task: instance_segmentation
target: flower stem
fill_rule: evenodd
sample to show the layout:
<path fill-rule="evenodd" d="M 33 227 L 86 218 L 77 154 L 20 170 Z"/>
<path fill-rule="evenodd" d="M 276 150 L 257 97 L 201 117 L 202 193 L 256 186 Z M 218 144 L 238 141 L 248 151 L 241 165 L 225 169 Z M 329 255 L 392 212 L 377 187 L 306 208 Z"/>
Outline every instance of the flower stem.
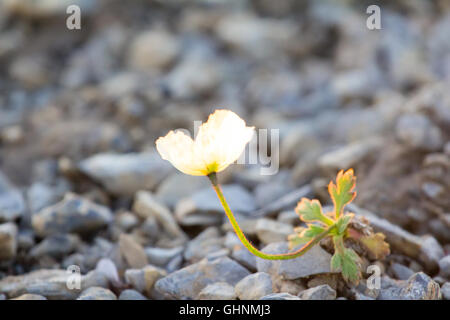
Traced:
<path fill-rule="evenodd" d="M 216 192 L 219 199 L 232 226 L 235 232 L 242 243 L 250 252 L 259 257 L 263 259 L 272 260 L 284 260 L 293 259 L 301 256 L 304 254 L 315 245 L 320 242 L 320 240 L 327 236 L 332 229 L 335 228 L 335 224 L 331 225 L 327 229 L 305 244 L 300 248 L 296 251 L 282 254 L 268 254 L 263 252 L 259 250 L 251 244 L 244 234 L 237 222 L 233 214 L 228 205 L 224 196 L 221 188 L 217 181 L 217 177 L 215 172 L 208 175 L 213 187 Z"/>

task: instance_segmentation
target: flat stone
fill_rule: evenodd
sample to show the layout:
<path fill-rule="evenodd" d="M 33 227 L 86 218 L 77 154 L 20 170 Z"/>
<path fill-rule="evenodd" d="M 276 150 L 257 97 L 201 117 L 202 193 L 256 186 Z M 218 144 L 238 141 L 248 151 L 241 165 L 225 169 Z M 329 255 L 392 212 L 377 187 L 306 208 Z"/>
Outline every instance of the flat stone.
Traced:
<path fill-rule="evenodd" d="M 77 298 L 82 291 L 90 287 L 96 286 L 99 287 L 108 287 L 108 280 L 102 275 L 92 271 L 85 275 L 82 275 L 80 279 L 80 289 L 69 289 L 67 285 L 72 280 L 71 275 L 67 270 L 51 269 L 42 269 L 18 276 L 9 276 L 0 280 L 0 291 L 10 298 L 14 298 L 27 293 L 41 295 L 50 300 L 69 300 Z"/>
<path fill-rule="evenodd" d="M 450 300 L 450 282 L 447 282 L 443 284 L 441 288 L 441 291 L 443 299 L 448 300 Z"/>
<path fill-rule="evenodd" d="M 151 264 L 160 267 L 166 267 L 167 264 L 173 259 L 177 256 L 181 254 L 184 248 L 180 246 L 179 247 L 169 248 L 149 247 L 145 248 L 145 253 L 146 253 L 149 264 Z"/>
<path fill-rule="evenodd" d="M 303 300 L 335 300 L 336 298 L 336 291 L 328 285 L 324 284 L 326 285 L 320 285 L 303 291 L 299 293 L 299 297 Z"/>
<path fill-rule="evenodd" d="M 300 220 L 298 214 L 293 210 L 291 210 L 281 211 L 277 218 L 278 221 L 283 223 L 293 225 L 299 222 Z"/>
<path fill-rule="evenodd" d="M 45 1 L 31 2 L 24 0 L 16 0 L 14 1 L 8 1 L 3 5 L 2 10 L 4 9 L 7 12 L 17 14 L 25 17 L 37 19 L 43 19 L 52 17 L 57 16 L 62 16 L 66 14 L 67 7 L 70 5 L 76 5 L 84 9 L 87 15 L 91 15 L 93 13 L 97 11 L 99 3 L 96 1 L 79 0 L 63 1 Z"/>
<path fill-rule="evenodd" d="M 235 300 L 236 298 L 234 287 L 229 284 L 225 282 L 219 282 L 210 284 L 201 290 L 197 297 L 197 300 Z"/>
<path fill-rule="evenodd" d="M 91 287 L 83 291 L 77 299 L 78 300 L 117 300 L 117 298 L 114 293 L 110 290 L 105 288 L 99 287 Z"/>
<path fill-rule="evenodd" d="M 396 279 L 402 280 L 406 280 L 410 278 L 414 273 L 414 271 L 407 267 L 403 265 L 397 263 L 393 263 L 391 267 L 391 269 Z"/>
<path fill-rule="evenodd" d="M 293 234 L 294 230 L 292 226 L 288 224 L 265 218 L 257 219 L 256 228 L 256 233 L 260 241 L 265 244 L 269 244 L 269 243 L 285 241 L 289 235 Z"/>
<path fill-rule="evenodd" d="M 188 197 L 197 191 L 210 187 L 209 183 L 207 179 L 199 179 L 198 177 L 194 176 L 187 175 L 179 172 L 175 172 L 162 181 L 155 193 L 155 197 L 166 205 L 173 208 L 179 200 Z"/>
<path fill-rule="evenodd" d="M 212 260 L 204 259 L 197 263 L 188 266 L 170 274 L 156 282 L 156 289 L 167 298 L 174 299 L 195 299 L 203 288 L 210 284 L 218 282 L 225 282 L 233 286 L 243 278 L 251 273 L 236 262 L 227 257 L 222 257 Z"/>
<path fill-rule="evenodd" d="M 241 280 L 237 283 L 235 287 L 235 291 L 237 296 L 240 300 L 256 300 L 271 293 L 272 293 L 272 281 L 270 275 L 266 273 L 262 272 L 257 272 L 246 277 Z"/>
<path fill-rule="evenodd" d="M 274 275 L 279 275 L 286 279 L 290 280 L 307 277 L 311 275 L 326 273 L 331 273 L 330 265 L 331 259 L 331 255 L 321 248 L 320 246 L 316 245 L 303 255 L 295 259 L 287 260 L 267 260 L 257 257 L 257 271 L 264 272 Z M 287 242 L 279 242 L 277 243 L 271 243 L 262 249 L 263 252 L 271 254 L 289 253 Z M 298 248 L 294 248 L 291 252 L 296 250 Z"/>
<path fill-rule="evenodd" d="M 178 221 L 183 225 L 208 225 L 220 223 L 224 214 L 224 210 L 212 187 L 209 187 L 196 192 L 189 197 L 180 200 L 175 207 L 175 214 Z M 248 214 L 256 209 L 256 205 L 253 196 L 245 189 L 239 185 L 226 185 L 222 188 L 225 197 L 230 207 L 234 213 Z"/>
<path fill-rule="evenodd" d="M 32 224 L 34 229 L 39 236 L 46 236 L 61 233 L 78 233 L 82 234 L 96 231 L 106 226 L 113 221 L 113 217 L 109 208 L 92 202 L 84 198 L 68 192 L 63 200 L 49 207 L 43 209 L 32 216 Z"/>
<path fill-rule="evenodd" d="M 35 246 L 33 248 L 29 253 L 31 257 L 36 258 L 40 258 L 46 256 L 51 256 L 57 258 L 61 257 L 70 253 L 74 251 L 81 243 L 79 237 L 75 235 L 67 234 L 55 234 L 47 237 L 41 242 Z"/>
<path fill-rule="evenodd" d="M 129 231 L 134 228 L 138 226 L 140 222 L 137 216 L 134 214 L 130 212 L 124 212 L 117 215 L 116 216 L 116 223 L 118 227 L 125 231 Z"/>
<path fill-rule="evenodd" d="M 123 291 L 122 291 L 119 297 L 119 300 L 148 300 L 145 296 L 138 292 L 138 291 L 130 289 L 128 289 Z"/>
<path fill-rule="evenodd" d="M 441 299 L 441 296 L 439 284 L 434 281 L 428 276 L 422 272 L 414 274 L 406 281 L 397 285 L 392 285 L 384 289 L 382 288 L 378 296 L 378 299 L 383 300 L 437 300 Z"/>
<path fill-rule="evenodd" d="M 128 57 L 128 63 L 130 66 L 139 70 L 146 69 L 161 69 L 166 67 L 173 62 L 179 50 L 179 44 L 176 37 L 163 30 L 150 30 L 139 33 L 131 42 Z"/>
<path fill-rule="evenodd" d="M 260 298 L 260 300 L 302 300 L 297 296 L 295 296 L 291 294 L 287 293 L 273 293 L 271 294 L 270 294 Z"/>
<path fill-rule="evenodd" d="M 407 256 L 417 260 L 422 263 L 427 271 L 432 272 L 437 272 L 439 260 L 444 256 L 444 252 L 442 248 L 435 238 L 427 235 L 423 236 L 417 236 L 391 223 L 387 220 L 378 217 L 374 214 L 366 210 L 360 208 L 355 205 L 349 205 L 349 209 L 356 213 L 365 216 L 369 221 L 375 232 L 381 232 L 386 236 L 386 240 L 390 245 L 393 250 Z"/>
<path fill-rule="evenodd" d="M 168 208 L 163 204 L 158 201 L 151 192 L 144 191 L 140 191 L 136 194 L 133 206 L 133 211 L 141 217 L 144 218 L 153 217 L 163 226 L 165 231 L 170 235 L 178 238 L 186 238 L 185 234 L 178 225 L 175 219 Z"/>
<path fill-rule="evenodd" d="M 143 247 L 130 235 L 124 234 L 119 235 L 119 249 L 121 254 L 125 259 L 127 263 L 130 268 L 142 268 L 148 264 L 147 256 Z"/>
<path fill-rule="evenodd" d="M 13 300 L 47 300 L 47 298 L 41 295 L 33 294 L 24 294 L 20 296 L 12 299 Z"/>
<path fill-rule="evenodd" d="M 201 56 L 187 55 L 183 60 L 178 63 L 164 79 L 165 84 L 175 99 L 190 99 L 195 97 L 204 95 L 215 89 L 220 82 L 222 74 L 219 63 L 213 57 Z M 197 72 L 202 69 L 201 73 Z"/>
<path fill-rule="evenodd" d="M 128 284 L 132 285 L 134 289 L 141 293 L 143 293 L 147 295 L 151 295 L 155 284 L 157 280 L 166 276 L 167 272 L 163 269 L 153 266 L 149 265 L 141 269 L 129 269 L 125 271 L 125 279 Z"/>
<path fill-rule="evenodd" d="M 16 225 L 11 222 L 7 222 L 9 223 L 0 224 L 0 261 L 5 260 L 9 260 L 15 257 L 17 249 L 17 237 L 18 229 Z"/>
<path fill-rule="evenodd" d="M 184 252 L 184 257 L 186 260 L 195 262 L 200 260 L 205 257 L 209 254 L 217 252 L 223 248 L 223 240 L 220 236 L 219 230 L 214 227 L 209 227 L 202 232 L 195 238 L 188 243 L 185 251 Z"/>
<path fill-rule="evenodd" d="M 255 211 L 252 216 L 256 217 L 260 217 L 269 215 L 290 209 L 293 209 L 301 198 L 309 196 L 312 191 L 311 186 L 307 185 L 300 188 L 296 189 L 292 191 L 275 201 L 271 203 L 266 206 Z"/>
<path fill-rule="evenodd" d="M 121 195 L 131 195 L 140 190 L 152 190 L 167 176 L 171 169 L 169 163 L 165 161 L 155 152 L 146 152 L 142 153 L 117 154 L 107 153 L 98 154 L 82 161 L 79 165 L 80 170 L 87 175 L 103 184 L 107 190 L 114 194 Z"/>
<path fill-rule="evenodd" d="M 98 261 L 96 266 L 95 269 L 96 273 L 102 275 L 113 285 L 119 286 L 120 282 L 119 276 L 117 268 L 115 264 L 111 259 L 107 258 L 103 258 Z"/>
<path fill-rule="evenodd" d="M 26 209 L 25 201 L 23 196 L 20 190 L 14 189 L 13 188 L 6 190 L 0 190 L 0 222 L 4 222 L 13 221 L 21 217 L 24 213 Z"/>
<path fill-rule="evenodd" d="M 439 128 L 432 123 L 430 119 L 423 115 L 419 114 L 403 114 L 398 120 L 396 127 L 396 134 L 398 139 L 410 147 L 430 151 L 436 151 L 442 146 L 443 142 L 442 133 Z"/>
<path fill-rule="evenodd" d="M 439 271 L 440 269 L 439 275 L 445 278 L 450 278 L 450 255 L 448 255 L 439 260 Z"/>
<path fill-rule="evenodd" d="M 53 188 L 43 183 L 35 182 L 27 191 L 27 198 L 31 213 L 37 212 L 46 207 L 57 201 L 58 195 Z"/>
<path fill-rule="evenodd" d="M 256 271 L 257 269 L 256 256 L 249 252 L 247 248 L 241 244 L 240 245 L 236 245 L 232 250 L 231 257 L 245 267 L 251 271 Z"/>
<path fill-rule="evenodd" d="M 350 168 L 359 162 L 363 160 L 368 156 L 379 149 L 382 145 L 383 141 L 381 138 L 369 138 L 356 142 L 346 145 L 335 150 L 330 151 L 322 155 L 318 160 L 319 167 L 325 170 L 332 170 L 334 171 L 342 169 L 346 169 Z"/>

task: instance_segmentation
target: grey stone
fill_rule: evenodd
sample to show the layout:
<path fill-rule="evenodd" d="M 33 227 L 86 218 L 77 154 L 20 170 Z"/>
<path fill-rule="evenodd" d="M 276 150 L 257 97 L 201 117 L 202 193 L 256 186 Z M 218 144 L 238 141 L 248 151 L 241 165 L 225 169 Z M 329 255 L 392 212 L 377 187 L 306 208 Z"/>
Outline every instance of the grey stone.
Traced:
<path fill-rule="evenodd" d="M 206 94 L 215 89 L 221 79 L 220 64 L 212 58 L 204 56 L 200 57 L 194 56 L 188 56 L 178 63 L 165 78 L 164 80 L 167 87 L 175 98 L 180 99 L 187 99 Z M 197 70 L 202 70 L 201 74 Z"/>
<path fill-rule="evenodd" d="M 438 261 L 444 256 L 444 252 L 442 248 L 435 238 L 426 235 L 421 237 L 414 235 L 385 219 L 380 218 L 368 211 L 360 208 L 355 205 L 351 204 L 347 207 L 357 214 L 360 214 L 366 217 L 369 221 L 375 232 L 381 232 L 386 236 L 386 240 L 390 245 L 392 249 L 400 253 L 417 260 L 422 263 L 423 263 L 427 271 L 436 272 L 438 268 Z"/>
<path fill-rule="evenodd" d="M 66 14 L 67 7 L 70 5 L 76 5 L 86 10 L 86 14 L 89 15 L 93 13 L 98 7 L 98 2 L 94 1 L 81 0 L 67 1 L 41 1 L 33 2 L 35 1 L 18 0 L 13 1 L 8 1 L 3 4 L 3 9 L 10 13 L 18 14 L 25 17 L 32 17 L 36 19 L 42 19 L 58 15 L 62 16 Z"/>
<path fill-rule="evenodd" d="M 167 298 L 176 299 L 195 299 L 202 289 L 208 285 L 217 282 L 226 282 L 233 286 L 244 277 L 250 274 L 248 270 L 243 267 L 236 262 L 227 257 L 222 257 L 211 261 L 204 259 L 197 263 L 190 265 L 171 274 L 157 281 L 155 288 Z"/>
<path fill-rule="evenodd" d="M 236 213 L 234 213 L 235 218 L 238 222 L 242 230 L 246 236 L 256 236 L 256 223 L 257 219 L 253 218 L 249 218 L 247 215 Z M 233 226 L 231 224 L 228 218 L 224 213 L 222 217 L 223 219 L 222 230 L 226 231 L 227 232 L 234 232 Z"/>
<path fill-rule="evenodd" d="M 177 55 L 179 50 L 179 44 L 176 38 L 169 33 L 163 30 L 150 30 L 139 33 L 131 42 L 128 57 L 128 63 L 130 66 L 139 70 L 146 69 L 162 69 L 168 66 L 173 62 Z"/>
<path fill-rule="evenodd" d="M 445 278 L 449 279 L 450 277 L 450 255 L 448 255 L 439 260 L 439 268 L 440 270 L 439 275 Z"/>
<path fill-rule="evenodd" d="M 132 213 L 128 212 L 124 212 L 116 216 L 116 223 L 122 230 L 127 231 L 128 231 L 138 226 L 140 223 L 139 219 Z"/>
<path fill-rule="evenodd" d="M 52 204 L 57 200 L 58 196 L 53 189 L 49 186 L 40 182 L 36 182 L 28 189 L 27 194 L 27 198 L 31 213 L 37 212 L 46 207 Z"/>
<path fill-rule="evenodd" d="M 183 255 L 181 254 L 179 254 L 169 261 L 169 262 L 166 267 L 167 272 L 170 273 L 171 273 L 181 268 L 183 261 Z"/>
<path fill-rule="evenodd" d="M 148 262 L 153 265 L 161 267 L 165 267 L 169 262 L 177 256 L 182 254 L 183 249 L 184 248 L 180 246 L 178 247 L 171 248 L 167 248 L 149 247 L 145 248 L 145 252 L 147 256 Z"/>
<path fill-rule="evenodd" d="M 312 190 L 310 186 L 306 185 L 287 194 L 275 201 L 262 208 L 255 211 L 253 216 L 264 216 L 279 212 L 285 210 L 289 209 L 293 209 L 297 203 L 302 197 L 306 197 L 311 194 Z"/>
<path fill-rule="evenodd" d="M 350 168 L 367 157 L 375 152 L 382 146 L 383 142 L 381 138 L 375 137 L 377 138 L 370 138 L 351 143 L 335 150 L 330 151 L 322 155 L 318 160 L 319 167 L 325 170 L 330 170 L 336 171 L 342 169 L 346 169 Z"/>
<path fill-rule="evenodd" d="M 124 258 L 130 268 L 142 268 L 148 264 L 147 256 L 143 247 L 130 235 L 124 234 L 119 235 L 119 247 L 120 253 Z"/>
<path fill-rule="evenodd" d="M 447 282 L 443 284 L 441 288 L 441 291 L 443 299 L 448 300 L 450 300 L 450 282 Z"/>
<path fill-rule="evenodd" d="M 328 285 L 324 284 L 325 285 L 321 285 L 303 291 L 299 293 L 299 297 L 303 300 L 335 300 L 336 298 L 336 291 Z"/>
<path fill-rule="evenodd" d="M 48 269 L 42 269 L 18 276 L 9 276 L 0 280 L 0 292 L 4 293 L 10 298 L 16 297 L 26 293 L 41 295 L 50 300 L 61 300 L 74 299 L 84 290 L 90 287 L 96 286 L 99 287 L 108 287 L 108 281 L 104 276 L 93 271 L 83 276 L 81 276 L 80 289 L 76 289 L 76 287 L 72 290 L 68 288 L 67 283 L 69 283 L 71 274 L 66 271 L 68 270 Z"/>
<path fill-rule="evenodd" d="M 150 190 L 156 187 L 167 175 L 171 169 L 169 164 L 165 161 L 155 152 L 146 152 L 144 153 L 116 154 L 106 153 L 98 154 L 82 161 L 79 165 L 80 170 L 87 175 L 103 184 L 107 190 L 115 194 L 122 195 L 131 195 L 140 190 Z"/>
<path fill-rule="evenodd" d="M 256 256 L 249 252 L 247 248 L 241 244 L 235 246 L 232 250 L 231 257 L 245 267 L 251 271 L 256 271 L 257 269 Z"/>
<path fill-rule="evenodd" d="M 19 190 L 11 188 L 12 189 L 4 190 L 5 191 L 0 190 L 0 221 L 6 222 L 15 220 L 19 218 L 24 214 L 26 207 L 24 198 L 22 194 Z"/>
<path fill-rule="evenodd" d="M 20 296 L 12 299 L 13 300 L 47 300 L 47 298 L 41 295 L 33 294 L 24 294 Z"/>
<path fill-rule="evenodd" d="M 109 224 L 113 219 L 110 209 L 104 206 L 92 202 L 74 194 L 68 193 L 63 200 L 49 207 L 43 209 L 32 216 L 32 224 L 34 229 L 38 235 L 43 236 L 51 235 L 61 233 L 87 233 L 99 230 Z"/>
<path fill-rule="evenodd" d="M 223 239 L 218 237 L 220 236 L 218 229 L 214 227 L 209 227 L 202 232 L 195 238 L 189 242 L 184 253 L 184 258 L 189 261 L 198 261 L 205 257 L 209 254 L 219 251 L 223 248 Z"/>
<path fill-rule="evenodd" d="M 223 257 L 229 256 L 230 252 L 231 251 L 227 248 L 224 248 L 217 251 L 209 253 L 205 256 L 206 259 L 211 260 Z"/>
<path fill-rule="evenodd" d="M 123 291 L 122 291 L 119 297 L 119 300 L 148 300 L 145 296 L 138 292 L 138 291 L 130 289 L 128 289 Z"/>
<path fill-rule="evenodd" d="M 221 222 L 224 214 L 224 210 L 212 187 L 209 187 L 196 192 L 189 197 L 180 200 L 176 205 L 175 212 L 177 219 L 182 225 L 207 225 L 216 224 Z M 248 214 L 256 209 L 256 205 L 252 195 L 242 187 L 238 185 L 226 185 L 222 187 L 224 195 L 230 207 L 234 213 Z"/>
<path fill-rule="evenodd" d="M 324 250 L 319 246 L 315 246 L 303 255 L 295 259 L 287 260 L 267 260 L 257 257 L 257 271 L 264 272 L 274 275 L 279 275 L 288 280 L 303 278 L 312 275 L 331 272 L 330 265 L 331 259 L 331 255 Z M 262 249 L 263 252 L 271 254 L 289 253 L 287 242 L 279 242 L 277 243 L 273 243 L 268 245 Z M 295 251 L 295 248 L 291 251 Z"/>
<path fill-rule="evenodd" d="M 103 275 L 111 284 L 115 285 L 119 285 L 120 281 L 118 272 L 117 268 L 115 264 L 111 259 L 107 258 L 102 258 L 97 264 L 95 268 L 96 273 L 99 274 Z"/>
<path fill-rule="evenodd" d="M 285 241 L 289 235 L 294 233 L 294 229 L 291 225 L 280 222 L 274 220 L 263 218 L 257 219 L 256 228 L 256 233 L 259 239 L 262 243 L 267 244 L 275 242 Z"/>
<path fill-rule="evenodd" d="M 295 296 L 291 294 L 287 293 L 273 293 L 271 294 L 270 294 L 260 298 L 260 300 L 302 300 L 297 296 Z"/>
<path fill-rule="evenodd" d="M 378 296 L 378 299 L 383 300 L 437 300 L 441 299 L 441 296 L 439 284 L 434 281 L 428 276 L 422 272 L 413 274 L 407 281 L 396 285 L 392 285 L 384 289 L 383 290 L 383 285 Z"/>
<path fill-rule="evenodd" d="M 80 244 L 80 240 L 78 236 L 69 234 L 55 234 L 47 237 L 41 242 L 34 247 L 30 252 L 30 256 L 36 258 L 40 258 L 46 256 L 51 256 L 57 258 L 61 257 L 70 253 L 74 251 Z"/>
<path fill-rule="evenodd" d="M 238 51 L 249 55 L 254 59 L 259 59 L 271 57 L 281 54 L 282 48 L 295 39 L 296 27 L 287 21 L 282 21 L 266 18 L 262 18 L 250 13 L 240 12 L 223 15 L 216 25 L 215 30 L 217 37 L 229 46 Z"/>
<path fill-rule="evenodd" d="M 300 220 L 298 214 L 293 210 L 291 210 L 281 211 L 277 218 L 278 221 L 283 223 L 293 225 L 299 222 Z"/>
<path fill-rule="evenodd" d="M 421 188 L 423 192 L 424 192 L 426 196 L 434 200 L 438 200 L 440 198 L 445 196 L 445 188 L 443 185 L 433 182 L 426 182 L 422 184 Z"/>
<path fill-rule="evenodd" d="M 292 189 L 287 182 L 288 177 L 278 178 L 278 179 L 259 184 L 254 188 L 255 199 L 257 203 L 258 207 L 264 207 L 269 204 L 281 197 L 287 193 L 293 190 Z M 284 171 L 279 173 L 278 171 L 277 176 L 282 174 L 286 175 L 286 172 L 289 176 L 289 172 Z"/>
<path fill-rule="evenodd" d="M 205 179 L 200 179 L 197 177 L 184 174 L 179 172 L 175 172 L 162 181 L 158 187 L 155 194 L 158 200 L 162 201 L 165 204 L 170 207 L 175 207 L 175 206 L 179 199 L 182 199 L 187 197 L 199 190 L 210 187 L 209 182 Z"/>
<path fill-rule="evenodd" d="M 35 244 L 34 233 L 32 230 L 26 229 L 25 230 L 21 230 L 18 235 L 17 241 L 18 247 L 19 249 L 30 250 Z"/>
<path fill-rule="evenodd" d="M 401 141 L 410 147 L 424 150 L 433 151 L 437 150 L 443 145 L 443 138 L 440 129 L 431 122 L 427 117 L 420 114 L 405 114 L 399 118 L 396 128 L 396 135 Z"/>
<path fill-rule="evenodd" d="M 391 267 L 391 269 L 396 279 L 402 280 L 406 280 L 410 278 L 414 273 L 414 271 L 407 267 L 403 265 L 397 263 L 393 263 Z"/>
<path fill-rule="evenodd" d="M 17 248 L 17 237 L 18 229 L 16 225 L 11 222 L 7 222 L 9 223 L 0 224 L 0 261 L 4 260 L 8 260 L 14 258 L 16 254 Z"/>
<path fill-rule="evenodd" d="M 125 271 L 125 278 L 126 282 L 132 286 L 136 290 L 147 295 L 151 295 L 153 293 L 153 289 L 156 282 L 167 275 L 167 272 L 163 269 L 153 266 L 149 265 L 141 269 L 129 269 Z"/>
<path fill-rule="evenodd" d="M 168 208 L 157 200 L 150 192 L 144 191 L 140 191 L 136 194 L 133 206 L 133 211 L 141 217 L 143 218 L 154 217 L 163 227 L 168 234 L 175 237 L 182 238 L 186 237 L 184 233 L 178 225 L 176 221 Z"/>
<path fill-rule="evenodd" d="M 114 293 L 110 290 L 105 288 L 99 287 L 91 287 L 83 291 L 77 299 L 78 300 L 117 300 L 117 298 Z"/>
<path fill-rule="evenodd" d="M 229 284 L 225 282 L 219 282 L 210 284 L 201 290 L 197 297 L 198 300 L 235 300 L 236 298 L 234 287 Z"/>
<path fill-rule="evenodd" d="M 270 275 L 266 273 L 262 272 L 257 272 L 246 277 L 241 280 L 237 283 L 235 287 L 235 291 L 237 296 L 240 300 L 255 300 L 259 299 L 272 293 L 272 281 Z"/>

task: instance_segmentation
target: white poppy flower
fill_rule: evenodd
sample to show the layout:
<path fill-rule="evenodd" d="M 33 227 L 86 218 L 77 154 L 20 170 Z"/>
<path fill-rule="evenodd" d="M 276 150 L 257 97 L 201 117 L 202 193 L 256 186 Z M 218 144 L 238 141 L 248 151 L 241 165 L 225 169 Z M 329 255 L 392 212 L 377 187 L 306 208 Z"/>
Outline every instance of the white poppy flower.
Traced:
<path fill-rule="evenodd" d="M 241 154 L 244 150 L 247 143 L 252 139 L 254 132 L 254 127 L 247 127 L 244 120 L 230 110 L 217 110 L 210 115 L 207 122 L 202 124 L 195 140 L 181 131 L 170 131 L 166 136 L 158 138 L 156 142 L 156 147 L 162 158 L 169 161 L 174 167 L 186 174 L 200 176 L 222 171 L 238 159 Z"/>

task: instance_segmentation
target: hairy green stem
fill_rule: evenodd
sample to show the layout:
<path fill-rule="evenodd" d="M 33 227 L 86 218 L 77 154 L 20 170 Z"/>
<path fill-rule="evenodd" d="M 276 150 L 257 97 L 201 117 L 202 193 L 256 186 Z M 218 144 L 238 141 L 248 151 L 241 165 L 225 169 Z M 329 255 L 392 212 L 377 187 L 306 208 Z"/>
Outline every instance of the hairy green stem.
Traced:
<path fill-rule="evenodd" d="M 221 188 L 218 183 L 216 173 L 212 173 L 208 175 L 208 176 L 216 193 L 234 230 L 238 237 L 242 243 L 250 252 L 259 257 L 264 259 L 271 260 L 284 260 L 293 259 L 301 256 L 304 254 L 315 245 L 321 241 L 324 237 L 328 235 L 333 228 L 335 228 L 335 224 L 331 225 L 324 231 L 308 242 L 304 244 L 301 248 L 293 252 L 281 254 L 268 254 L 263 252 L 259 250 L 251 244 L 244 234 L 237 222 L 226 201 Z"/>

